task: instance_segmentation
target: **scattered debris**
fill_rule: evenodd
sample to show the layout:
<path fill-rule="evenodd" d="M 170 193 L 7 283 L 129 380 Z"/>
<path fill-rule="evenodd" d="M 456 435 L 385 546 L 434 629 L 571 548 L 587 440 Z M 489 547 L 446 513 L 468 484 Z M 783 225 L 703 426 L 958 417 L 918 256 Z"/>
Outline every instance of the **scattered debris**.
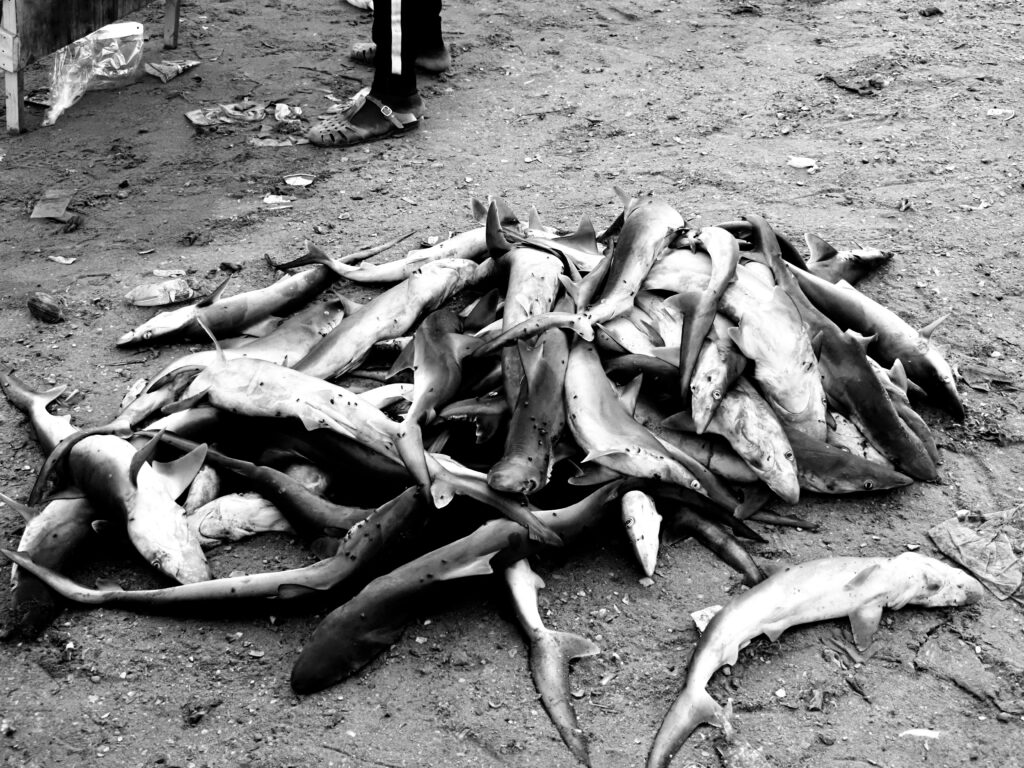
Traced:
<path fill-rule="evenodd" d="M 960 367 L 959 371 L 960 377 L 966 384 L 976 391 L 991 392 L 993 385 L 1007 391 L 1019 391 L 1013 376 L 991 367 L 976 363 L 970 363 Z"/>
<path fill-rule="evenodd" d="M 148 62 L 143 65 L 144 71 L 166 83 L 173 79 L 184 72 L 196 67 L 201 63 L 199 60 L 185 59 L 169 60 L 157 62 Z"/>
<path fill-rule="evenodd" d="M 211 126 L 261 122 L 265 116 L 268 104 L 245 101 L 231 104 L 221 104 L 211 107 L 205 107 L 185 113 L 186 119 L 195 126 L 206 127 Z"/>
<path fill-rule="evenodd" d="M 69 265 L 74 264 L 77 259 L 74 257 L 68 257 L 57 255 L 50 255 L 45 258 L 51 261 L 60 264 L 65 265 Z"/>
<path fill-rule="evenodd" d="M 183 277 L 186 275 L 186 271 L 182 269 L 154 269 L 152 274 L 157 277 L 166 278 Z"/>
<path fill-rule="evenodd" d="M 162 306 L 186 301 L 195 297 L 195 292 L 186 280 L 181 278 L 177 278 L 157 283 L 140 285 L 130 291 L 125 295 L 125 299 L 132 304 L 143 307 Z"/>
<path fill-rule="evenodd" d="M 929 536 L 941 552 L 970 571 L 1001 600 L 1009 598 L 1024 606 L 1024 555 L 1018 554 L 1024 551 L 1024 504 L 1010 509 L 976 516 L 981 519 L 980 524 L 969 524 L 956 516 L 929 529 Z"/>

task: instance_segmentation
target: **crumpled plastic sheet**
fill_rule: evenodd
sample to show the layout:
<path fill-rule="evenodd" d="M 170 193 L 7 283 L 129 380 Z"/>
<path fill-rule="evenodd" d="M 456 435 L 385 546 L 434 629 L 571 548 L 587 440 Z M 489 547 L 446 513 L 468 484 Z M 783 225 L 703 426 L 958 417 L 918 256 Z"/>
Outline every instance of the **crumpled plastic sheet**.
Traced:
<path fill-rule="evenodd" d="M 951 518 L 929 529 L 929 536 L 941 552 L 967 569 L 1001 600 L 1011 599 L 1024 607 L 1024 504 L 1010 509 L 991 513 L 972 519 Z"/>
<path fill-rule="evenodd" d="M 265 103 L 242 102 L 234 104 L 221 104 L 211 107 L 206 107 L 188 112 L 184 115 L 193 125 L 204 126 L 258 122 L 262 121 L 269 105 Z"/>

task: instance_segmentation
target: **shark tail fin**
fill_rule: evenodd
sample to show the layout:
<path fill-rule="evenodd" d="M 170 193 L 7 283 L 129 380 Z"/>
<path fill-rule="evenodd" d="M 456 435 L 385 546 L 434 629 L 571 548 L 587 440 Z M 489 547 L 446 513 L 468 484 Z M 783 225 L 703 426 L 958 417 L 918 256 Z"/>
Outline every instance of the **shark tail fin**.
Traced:
<path fill-rule="evenodd" d="M 723 727 L 726 722 L 725 710 L 710 696 L 704 688 L 694 688 L 686 687 L 682 692 L 670 709 L 658 731 L 648 757 L 647 768 L 666 768 L 674 755 L 696 729 L 700 725 L 705 723 Z"/>
<path fill-rule="evenodd" d="M 586 735 L 579 726 L 569 691 L 569 662 L 574 659 L 598 654 L 601 650 L 594 642 L 577 634 L 552 630 L 545 628 L 535 634 L 531 645 L 530 664 L 532 676 L 543 705 L 565 744 L 580 763 L 589 766 L 590 760 Z"/>

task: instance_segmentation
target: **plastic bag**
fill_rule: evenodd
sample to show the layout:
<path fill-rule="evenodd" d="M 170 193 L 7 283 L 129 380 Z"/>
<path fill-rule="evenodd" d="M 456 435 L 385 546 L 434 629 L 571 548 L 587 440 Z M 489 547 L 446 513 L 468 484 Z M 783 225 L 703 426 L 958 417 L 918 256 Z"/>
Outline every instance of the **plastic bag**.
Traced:
<path fill-rule="evenodd" d="M 42 125 L 52 125 L 63 112 L 79 100 L 86 90 L 92 90 L 117 87 L 133 81 L 140 73 L 143 51 L 143 24 L 136 22 L 121 22 L 106 26 L 68 45 L 56 52 L 51 80 L 50 105 Z"/>

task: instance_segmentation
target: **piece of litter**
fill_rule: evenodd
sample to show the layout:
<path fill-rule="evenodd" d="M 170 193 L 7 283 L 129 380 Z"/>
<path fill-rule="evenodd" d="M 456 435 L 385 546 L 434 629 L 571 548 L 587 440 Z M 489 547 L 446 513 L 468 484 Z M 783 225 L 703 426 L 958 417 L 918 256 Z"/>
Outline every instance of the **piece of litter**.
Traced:
<path fill-rule="evenodd" d="M 795 156 L 789 156 L 787 164 L 790 167 L 807 170 L 809 173 L 818 169 L 817 161 L 811 158 Z"/>
<path fill-rule="evenodd" d="M 186 274 L 185 270 L 181 269 L 154 269 L 152 274 L 157 277 L 167 278 L 184 277 Z"/>
<path fill-rule="evenodd" d="M 125 295 L 125 299 L 136 306 L 148 307 L 153 306 L 161 306 L 185 301 L 195 297 L 195 292 L 185 279 L 177 278 L 159 283 L 140 285 L 130 291 Z"/>
<path fill-rule="evenodd" d="M 56 255 L 47 256 L 47 259 L 56 263 L 65 265 L 69 265 L 75 263 L 76 259 L 75 257 L 67 257 Z"/>
<path fill-rule="evenodd" d="M 263 199 L 263 203 L 267 205 L 281 205 L 293 202 L 294 198 L 287 196 L 268 194 Z"/>
<path fill-rule="evenodd" d="M 991 108 L 986 113 L 987 116 L 992 117 L 999 117 L 1005 120 L 1011 120 L 1015 115 L 1015 111 L 1011 109 L 1001 108 Z"/>
<path fill-rule="evenodd" d="M 723 608 L 719 605 L 712 605 L 704 608 L 690 614 L 691 617 L 699 632 L 703 633 L 711 619 Z"/>
<path fill-rule="evenodd" d="M 144 71 L 166 83 L 184 72 L 197 66 L 201 63 L 199 60 L 190 60 L 183 59 L 179 60 L 168 60 L 157 62 L 148 62 L 143 65 Z"/>
<path fill-rule="evenodd" d="M 288 136 L 279 138 L 265 137 L 252 137 L 247 141 L 251 145 L 261 147 L 286 147 L 304 144 L 308 144 L 309 140 L 300 136 Z"/>
<path fill-rule="evenodd" d="M 57 189 L 45 190 L 42 197 L 36 204 L 30 216 L 31 219 L 46 218 L 60 219 L 64 216 L 73 196 L 73 191 Z"/>
<path fill-rule="evenodd" d="M 639 585 L 645 588 L 648 588 L 654 585 L 654 580 L 649 577 L 644 577 L 639 580 Z"/>
<path fill-rule="evenodd" d="M 155 252 L 155 249 L 150 248 L 152 249 L 147 249 L 139 251 L 137 255 L 147 255 L 151 254 Z"/>
<path fill-rule="evenodd" d="M 314 183 L 316 177 L 311 174 L 292 174 L 284 177 L 284 181 L 287 185 L 297 187 L 305 187 Z"/>
<path fill-rule="evenodd" d="M 900 737 L 906 737 L 906 736 L 930 739 L 935 739 L 940 737 L 943 732 L 936 730 L 921 728 L 917 728 L 915 729 L 909 729 L 904 731 L 899 734 Z"/>

